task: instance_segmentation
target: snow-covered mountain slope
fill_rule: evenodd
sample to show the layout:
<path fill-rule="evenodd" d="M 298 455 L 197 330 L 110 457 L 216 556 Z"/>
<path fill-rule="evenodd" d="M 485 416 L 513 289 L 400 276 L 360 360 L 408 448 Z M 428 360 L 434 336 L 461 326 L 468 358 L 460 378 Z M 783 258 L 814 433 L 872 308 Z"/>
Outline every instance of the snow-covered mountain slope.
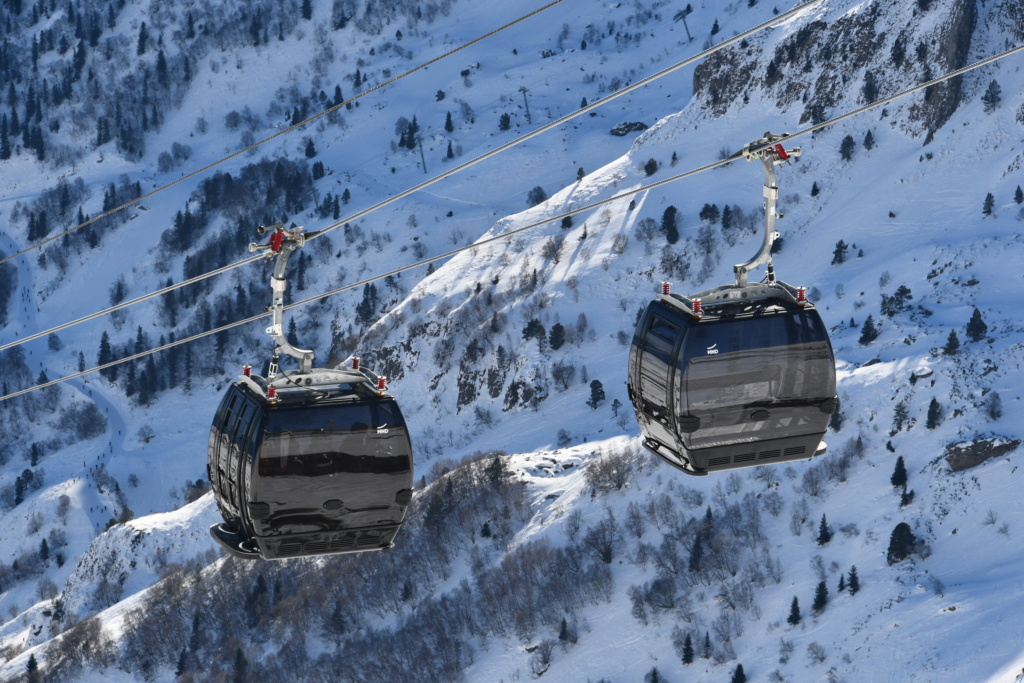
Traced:
<path fill-rule="evenodd" d="M 1024 514 L 1014 495 L 1020 432 L 1020 327 L 1009 299 L 1018 255 L 1024 87 L 1017 58 L 799 140 L 803 156 L 780 172 L 783 247 L 774 260 L 781 279 L 809 288 L 833 334 L 843 420 L 828 437 L 831 453 L 814 462 L 690 480 L 642 455 L 624 387 L 627 348 L 636 314 L 664 278 L 691 292 L 722 282 L 760 243 L 761 169 L 741 162 L 494 243 L 461 253 L 430 274 L 409 273 L 379 287 L 373 323 L 355 321 L 365 290 L 340 296 L 297 316 L 303 341 L 339 357 L 355 352 L 388 376 L 409 420 L 425 487 L 394 554 L 245 566 L 215 557 L 204 531 L 216 514 L 208 495 L 190 503 L 203 472 L 207 422 L 232 365 L 260 360 L 267 343 L 247 329 L 218 353 L 212 343 L 196 347 L 194 384 L 159 391 L 147 406 L 99 376 L 66 384 L 58 397 L 15 414 L 0 487 L 22 482 L 23 501 L 4 509 L 0 586 L 4 680 L 22 675 L 31 657 L 74 680 L 210 678 L 245 663 L 254 677 L 299 671 L 368 681 L 426 671 L 450 679 L 642 680 L 722 680 L 741 664 L 750 680 L 1012 680 L 1024 664 L 1015 576 Z M 363 220 L 354 229 L 311 244 L 307 295 L 513 229 L 731 154 L 766 131 L 790 131 L 843 112 L 881 96 L 1021 41 L 1020 8 L 950 2 L 825 2 L 700 65 L 689 83 L 673 77 Z M 520 86 L 525 86 L 534 126 L 627 82 L 772 15 L 765 3 L 695 4 L 685 26 L 671 20 L 679 8 L 655 3 L 553 7 L 542 21 L 478 47 L 455 68 L 443 64 L 368 98 L 338 121 L 306 131 L 328 173 L 313 184 L 313 200 L 287 217 L 312 229 L 329 222 L 312 205 L 350 188 L 352 212 L 424 178 L 419 152 L 394 146 L 396 117 L 417 117 L 428 167 L 459 161 L 530 128 Z M 282 82 L 316 82 L 316 55 L 328 52 L 322 32 L 301 23 L 279 43 L 233 47 L 197 63 L 192 86 L 152 133 L 138 162 L 104 148 L 86 152 L 72 172 L 16 156 L 5 176 L 3 249 L 27 245 L 26 206 L 59 173 L 82 176 L 90 193 L 83 210 L 95 215 L 107 185 L 124 172 L 149 189 L 232 149 L 240 130 L 223 112 L 251 107 L 256 138 L 286 123 L 287 106 L 270 107 Z M 123 275 L 129 297 L 154 290 L 215 239 L 237 247 L 249 239 L 228 210 L 209 210 L 209 226 L 180 254 L 160 247 L 160 236 L 192 194 L 192 186 L 148 199 L 94 249 L 69 254 L 65 269 L 22 257 L 5 341 L 93 311 Z M 314 87 L 326 91 L 356 66 L 381 79 L 526 10 L 460 1 L 417 23 L 407 13 L 369 37 L 352 23 L 326 35 L 335 57 Z M 172 326 L 158 307 L 135 306 L 120 323 L 85 324 L 60 335 L 62 345 L 27 343 L 22 374 L 60 376 L 76 368 L 79 350 L 91 366 L 104 329 L 118 345 L 183 332 L 239 292 L 259 297 L 266 274 L 257 269 L 218 280 Z M 520 488 L 502 487 L 505 513 L 483 494 L 494 481 L 458 461 L 466 455 L 499 451 Z M 139 614 L 175 612 L 169 639 L 144 658 Z M 80 619 L 100 627 L 103 654 L 66 655 L 83 629 L 54 637 Z M 909 560 L 887 563 L 890 534 L 903 521 L 921 542 Z M 956 444 L 992 459 L 956 472 L 944 458 Z M 304 158 L 305 141 L 283 136 L 260 155 Z M 179 169 L 160 171 L 160 153 L 186 141 L 193 151 Z M 618 122 L 658 123 L 634 140 L 608 135 Z M 676 207 L 681 240 L 670 245 L 659 227 L 668 206 Z M 116 23 L 131 37 L 148 15 L 133 6 Z M 907 463 L 909 497 L 889 483 L 898 456 Z M 818 615 L 810 610 L 820 580 L 832 597 Z M 344 631 L 333 616 L 342 597 L 353 605 Z M 974 340 L 967 326 L 976 307 L 988 328 Z M 490 585 L 531 599 L 506 607 Z M 691 564 L 697 537 L 709 545 L 707 564 Z M 604 385 L 605 403 L 588 407 L 593 379 Z M 445 664 L 408 644 L 416 631 Z M 860 591 L 836 593 L 855 565 Z M 189 644 L 199 609 L 207 643 Z M 551 198 L 521 212 L 534 186 Z M 442 504 L 449 481 L 468 502 Z M 794 597 L 802 609 L 801 624 L 786 623 Z M 450 137 L 442 124 L 449 109 L 460 126 Z M 880 334 L 860 343 L 869 314 Z M 686 635 L 696 652 L 693 664 L 682 663 Z M 103 532 L 129 508 L 136 519 Z M 449 138 L 464 156 L 443 161 Z M 327 27 L 331 8 L 315 7 L 317 22 Z M 83 421 L 103 427 L 73 439 Z M 818 545 L 821 520 L 835 535 Z M 498 130 L 502 112 L 512 113 L 509 131 Z M 236 174 L 256 156 L 226 166 Z"/>

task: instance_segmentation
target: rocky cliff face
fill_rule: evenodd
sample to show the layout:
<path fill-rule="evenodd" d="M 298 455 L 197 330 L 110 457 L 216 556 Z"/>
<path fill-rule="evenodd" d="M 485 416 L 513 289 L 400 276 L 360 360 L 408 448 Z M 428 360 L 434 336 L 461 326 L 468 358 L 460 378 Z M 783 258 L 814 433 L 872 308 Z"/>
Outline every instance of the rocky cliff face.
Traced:
<path fill-rule="evenodd" d="M 955 1 L 949 5 L 946 18 L 932 36 L 929 47 L 935 52 L 933 77 L 961 68 L 967 64 L 971 42 L 977 23 L 977 9 L 975 0 Z M 962 77 L 957 77 L 926 90 L 924 102 L 919 103 L 910 109 L 911 118 L 921 123 L 927 131 L 926 144 L 932 140 L 934 133 L 946 123 L 961 103 L 963 92 Z M 929 72 L 926 65 L 925 81 Z"/>
<path fill-rule="evenodd" d="M 800 124 L 813 124 L 965 66 L 978 22 L 978 10 L 974 0 L 951 0 L 921 9 L 921 3 L 867 3 L 852 9 L 831 6 L 828 2 L 807 11 L 815 13 L 814 18 L 795 19 L 766 32 L 754 39 L 718 53 L 695 68 L 694 93 L 714 117 L 757 100 L 767 100 L 783 111 L 795 106 L 801 107 Z M 935 131 L 945 125 L 962 101 L 962 82 L 960 77 L 930 88 L 909 111 L 909 125 L 929 143 Z M 1017 7 L 1002 9 L 1008 22 L 1021 10 Z M 897 32 L 891 29 L 895 26 L 904 27 Z M 766 64 L 764 54 L 772 55 Z"/>

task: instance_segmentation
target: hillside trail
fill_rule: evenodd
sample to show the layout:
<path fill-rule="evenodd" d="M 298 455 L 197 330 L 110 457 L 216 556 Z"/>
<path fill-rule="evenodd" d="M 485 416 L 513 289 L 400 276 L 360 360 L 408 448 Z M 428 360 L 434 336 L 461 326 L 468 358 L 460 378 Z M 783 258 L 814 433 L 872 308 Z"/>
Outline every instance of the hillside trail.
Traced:
<path fill-rule="evenodd" d="M 105 523 L 119 511 L 114 508 L 111 501 L 97 490 L 94 477 L 99 468 L 121 458 L 130 458 L 134 450 L 126 446 L 127 421 L 117 406 L 106 394 L 102 381 L 94 381 L 89 378 L 79 378 L 65 383 L 65 388 L 77 392 L 83 400 L 93 402 L 108 420 L 108 442 L 105 448 L 96 453 L 84 455 L 81 467 L 73 462 L 66 463 L 62 469 L 68 480 L 79 479 L 89 484 L 79 495 L 79 503 L 88 514 L 92 528 L 97 534 L 102 533 Z M 35 284 L 35 265 L 31 256 L 27 255 L 10 261 L 17 270 L 16 294 L 11 303 L 11 313 L 8 328 L 21 335 L 32 334 L 39 329 L 38 317 L 40 312 L 33 294 Z M 46 341 L 39 339 L 25 344 L 26 357 L 29 361 L 32 372 L 44 371 L 52 378 L 68 372 L 61 356 L 49 352 Z M 0 231 L 0 250 L 10 255 L 23 249 L 7 231 Z"/>

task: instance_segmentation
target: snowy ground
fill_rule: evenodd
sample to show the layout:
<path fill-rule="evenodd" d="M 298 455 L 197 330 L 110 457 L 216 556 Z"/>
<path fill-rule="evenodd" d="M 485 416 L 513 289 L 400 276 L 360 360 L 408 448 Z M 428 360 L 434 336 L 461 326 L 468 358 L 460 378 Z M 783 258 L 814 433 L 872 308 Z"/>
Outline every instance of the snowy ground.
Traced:
<path fill-rule="evenodd" d="M 823 680 L 831 669 L 846 681 L 1011 681 L 1024 668 L 1024 627 L 1016 569 L 1024 558 L 1015 537 L 1024 531 L 1015 453 L 953 474 L 940 459 L 946 445 L 986 434 L 1021 439 L 1020 323 L 1007 301 L 1021 265 L 1019 207 L 1014 201 L 1024 140 L 1014 114 L 1024 103 L 1020 58 L 965 79 L 965 102 L 927 148 L 895 125 L 908 105 L 890 106 L 886 120 L 874 112 L 800 141 L 802 160 L 779 170 L 784 248 L 774 263 L 782 280 L 819 288 L 821 312 L 833 333 L 846 424 L 828 440 L 835 449 L 861 433 L 867 448 L 848 481 L 813 499 L 801 537 L 789 530 L 790 509 L 800 497 L 800 464 L 794 480 L 778 473 L 787 511 L 763 520 L 786 564 L 784 579 L 759 595 L 761 620 L 750 620 L 734 646 L 749 680 L 764 680 L 776 668 L 789 680 Z M 687 479 L 666 467 L 648 468 L 624 490 L 591 502 L 580 467 L 601 449 L 636 441 L 635 425 L 620 429 L 608 406 L 616 398 L 629 410 L 624 383 L 626 349 L 615 338 L 654 291 L 658 250 L 648 256 L 634 234 L 637 221 L 678 206 L 684 239 L 696 235 L 704 203 L 756 208 L 760 202 L 761 169 L 741 162 L 638 197 L 633 211 L 623 201 L 576 218 L 562 260 L 548 266 L 549 319 L 572 324 L 583 311 L 597 338 L 558 357 L 585 367 L 606 386 L 607 404 L 594 412 L 585 407 L 586 385 L 551 394 L 537 412 L 501 413 L 493 429 L 473 430 L 471 414 L 452 415 L 454 387 L 441 388 L 441 409 L 429 393 L 426 367 L 392 385 L 425 451 L 456 457 L 478 450 L 503 449 L 530 478 L 537 511 L 516 542 L 547 535 L 561 544 L 565 515 L 578 508 L 590 522 L 678 484 L 698 488 L 710 499 L 722 478 Z M 799 130 L 799 107 L 781 112 L 758 92 L 723 118 L 709 118 L 689 101 L 691 70 L 653 86 L 374 215 L 365 228 L 395 235 L 379 264 L 344 255 L 349 281 L 412 259 L 398 248 L 416 235 L 436 254 L 484 235 L 504 216 L 497 233 L 645 183 L 645 160 L 661 161 L 658 177 L 708 163 L 764 133 Z M 353 190 L 353 212 L 425 178 L 417 153 L 391 153 L 394 120 L 402 115 L 432 126 L 424 139 L 429 174 L 444 163 L 443 116 L 457 96 L 471 101 L 478 120 L 456 130 L 465 160 L 528 129 L 519 86 L 528 87 L 534 124 L 556 118 L 598 92 L 603 76 L 642 76 L 696 50 L 716 17 L 727 35 L 767 18 L 770 7 L 713 9 L 704 3 L 687 21 L 699 40 L 689 45 L 670 5 L 658 5 L 661 20 L 633 30 L 644 39 L 617 51 L 611 42 L 536 59 L 564 22 L 573 27 L 567 44 L 579 44 L 579 27 L 597 8 L 558 7 L 550 17 L 465 53 L 344 113 L 349 127 L 318 132 L 319 157 L 334 173 L 318 183 L 319 192 Z M 46 487 L 3 516 L 0 561 L 10 563 L 60 524 L 52 512 L 61 493 L 72 498 L 65 565 L 45 573 L 60 589 L 76 571 L 83 591 L 99 578 L 75 562 L 92 546 L 94 558 L 140 531 L 146 536 L 120 603 L 101 614 L 110 628 L 158 574 L 157 548 L 167 563 L 203 556 L 212 545 L 204 530 L 216 515 L 209 497 L 181 508 L 184 482 L 204 477 L 206 426 L 230 367 L 222 380 L 188 394 L 169 392 L 147 410 L 135 407 L 99 377 L 65 383 L 64 396 L 90 397 L 110 421 L 107 433 L 46 458 Z M 54 286 L 32 257 L 18 259 L 19 291 L 46 292 L 23 304 L 18 293 L 4 342 L 104 307 L 111 282 L 123 272 L 135 297 L 159 286 L 153 246 L 191 190 L 182 186 L 146 202 L 108 245 Z M 187 138 L 198 166 L 235 146 L 222 126 L 224 111 L 261 98 L 309 57 L 295 40 L 283 51 L 253 49 L 237 56 L 242 68 L 202 72 L 205 83 L 148 143 L 147 157 L 136 167 L 110 154 L 89 156 L 75 171 L 94 189 L 142 168 L 144 190 L 171 179 L 153 172 L 158 153 Z M 644 627 L 631 616 L 626 588 L 652 577 L 626 561 L 616 565 L 614 601 L 584 610 L 586 633 L 574 649 L 556 652 L 544 680 L 640 680 L 654 665 L 669 680 L 723 680 L 734 664 L 682 666 L 671 647 L 670 620 Z M 410 292 L 438 302 L 498 276 L 503 288 L 560 228 L 556 223 L 528 233 L 520 247 L 497 245 L 457 256 Z M 417 62 L 517 15 L 524 8 L 459 4 L 445 30 L 404 40 Z M 856 564 L 863 588 L 857 596 L 835 596 L 823 615 L 792 629 L 784 621 L 794 593 L 809 607 L 816 579 L 808 560 L 817 553 L 844 571 Z M 34 631 L 46 606 L 33 580 L 0 592 L 0 645 L 38 644 L 47 636 Z M 43 339 L 25 345 L 33 374 L 64 375 L 76 366 L 78 349 L 92 362 L 104 321 L 61 333 L 66 351 L 52 354 Z M 518 680 L 531 676 L 526 643 L 493 640 L 466 673 L 466 680 Z M 0 219 L 55 180 L 22 158 L 5 173 Z M 890 567 L 884 559 L 891 529 L 904 520 L 932 547 L 930 557 Z M 99 493 L 90 473 L 101 463 L 119 481 L 138 520 L 101 535 L 116 508 L 113 496 Z M 961 336 L 974 307 L 982 309 L 992 340 L 963 345 L 955 359 L 938 354 L 952 328 Z M 881 317 L 877 301 L 903 283 L 932 315 Z M 722 243 L 715 272 L 723 279 L 755 249 L 760 237 L 747 236 L 731 249 Z M 903 510 L 888 481 L 897 454 L 906 460 L 915 501 Z M 813 535 L 823 512 L 835 528 L 854 523 L 860 532 L 819 549 Z M 638 143 L 606 132 L 619 121 L 654 121 L 669 117 Z M 132 312 L 121 335 L 141 326 L 154 338 L 160 334 L 155 311 L 142 305 Z M 840 161 L 840 140 L 848 133 L 859 141 L 870 128 L 878 146 Z M 993 114 L 984 113 L 979 96 L 992 77 L 1001 82 L 1004 102 Z M 1005 415 L 991 423 L 980 414 L 983 389 L 1001 394 Z M 915 426 L 891 436 L 893 406 L 906 397 Z M 944 404 L 947 420 L 935 430 L 925 429 L 925 410 L 932 396 Z M 0 245 L 8 253 L 24 245 L 24 227 L 4 224 Z M 861 324 L 870 312 L 883 329 L 870 346 L 858 345 Z M 335 285 L 334 262 L 317 267 L 314 294 Z M 554 195 L 549 203 L 519 214 L 535 184 Z M 601 21 L 627 22 L 631 7 L 603 7 Z M 847 264 L 829 264 L 839 239 L 854 245 Z M 259 152 L 300 154 L 297 135 Z M 826 649 L 827 661 L 812 666 L 804 651 L 814 641 Z M 511 341 L 525 323 L 518 303 L 509 310 Z M 23 670 L 29 651 L 0 667 L 3 678 Z M 37 536 L 25 537 L 24 525 L 37 510 L 45 519 Z M 631 236 L 627 252 L 614 257 L 611 245 L 617 233 Z M 972 46 L 979 56 L 1003 47 L 993 36 Z M 792 660 L 779 664 L 779 639 L 795 642 Z M 0 477 L 8 485 L 27 465 L 15 459 Z M 512 131 L 498 132 L 498 111 L 514 111 Z M 50 438 L 55 429 L 45 421 L 31 426 L 32 438 Z M 569 430 L 574 446 L 555 451 L 558 429 Z M 995 216 L 981 216 L 986 192 L 996 196 Z M 442 446 L 446 428 L 474 436 Z M 201 138 L 191 132 L 202 114 L 213 131 Z M 694 257 L 688 288 L 716 284 L 694 281 L 701 262 Z M 95 680 L 135 680 L 122 672 L 103 672 Z M 583 284 L 579 301 L 565 284 L 573 275 Z M 909 376 L 925 366 L 935 374 L 912 385 Z M 156 435 L 146 444 L 136 436 L 144 424 Z M 468 87 L 458 72 L 476 63 Z M 352 311 L 358 292 L 337 305 Z M 763 485 L 745 477 L 743 493 Z M 850 4 L 831 2 L 832 18 Z M 590 84 L 581 77 L 590 71 L 604 75 Z M 124 486 L 130 473 L 140 478 L 137 488 Z M 579 166 L 589 175 L 574 183 Z"/>

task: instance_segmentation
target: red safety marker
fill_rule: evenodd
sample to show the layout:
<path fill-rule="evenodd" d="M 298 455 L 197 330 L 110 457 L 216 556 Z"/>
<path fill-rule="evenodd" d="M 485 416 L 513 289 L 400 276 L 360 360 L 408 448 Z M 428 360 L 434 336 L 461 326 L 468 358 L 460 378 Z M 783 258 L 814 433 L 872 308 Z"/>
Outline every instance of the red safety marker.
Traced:
<path fill-rule="evenodd" d="M 702 316 L 702 306 L 700 297 L 693 300 L 692 311 L 695 316 Z"/>
<path fill-rule="evenodd" d="M 780 160 L 785 161 L 789 160 L 789 155 L 785 150 L 782 144 L 777 144 L 774 146 L 778 154 Z"/>
<path fill-rule="evenodd" d="M 670 295 L 671 291 L 671 283 L 667 282 L 661 282 L 661 295 L 666 296 Z"/>
<path fill-rule="evenodd" d="M 279 252 L 282 246 L 283 241 L 284 237 L 284 232 L 278 231 L 271 235 L 269 243 L 270 247 L 273 252 Z"/>
<path fill-rule="evenodd" d="M 246 377 L 251 377 L 251 374 L 252 366 L 247 364 L 243 366 L 243 375 Z"/>

